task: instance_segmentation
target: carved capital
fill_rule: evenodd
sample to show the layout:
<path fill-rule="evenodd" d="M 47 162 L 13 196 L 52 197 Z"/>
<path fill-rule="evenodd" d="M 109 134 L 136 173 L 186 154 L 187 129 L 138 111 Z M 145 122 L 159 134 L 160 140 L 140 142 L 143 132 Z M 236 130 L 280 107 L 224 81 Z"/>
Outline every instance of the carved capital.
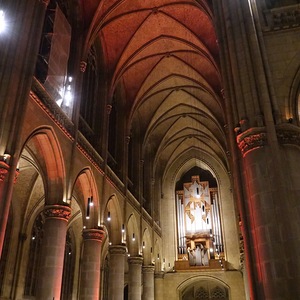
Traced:
<path fill-rule="evenodd" d="M 280 126 L 280 128 L 277 128 L 277 132 L 276 130 L 278 140 L 280 144 L 290 144 L 300 146 L 300 132 L 299 128 L 292 125 L 286 124 L 286 126 Z"/>
<path fill-rule="evenodd" d="M 87 63 L 88 62 L 82 61 L 80 63 L 80 71 L 83 73 L 86 71 Z"/>
<path fill-rule="evenodd" d="M 157 279 L 164 279 L 164 277 L 165 273 L 161 271 L 160 272 L 156 272 L 154 276 L 156 280 Z"/>
<path fill-rule="evenodd" d="M 144 266 L 143 265 L 142 270 L 143 273 L 147 273 L 154 274 L 155 266 L 151 265 L 146 265 L 148 266 Z"/>
<path fill-rule="evenodd" d="M 129 257 L 128 259 L 128 263 L 131 264 L 138 265 L 142 265 L 143 261 L 143 257 L 138 256 L 136 257 Z"/>
<path fill-rule="evenodd" d="M 110 247 L 109 245 L 109 250 L 110 254 L 115 255 L 113 254 L 120 255 L 124 255 L 126 252 L 126 246 L 120 245 L 111 245 Z"/>
<path fill-rule="evenodd" d="M 251 151 L 262 147 L 266 145 L 267 143 L 267 137 L 266 133 L 263 128 L 252 128 L 248 130 L 237 136 L 237 143 L 239 148 L 244 156 Z"/>
<path fill-rule="evenodd" d="M 82 235 L 84 240 L 94 240 L 102 242 L 105 236 L 105 232 L 103 230 L 99 229 L 85 229 L 84 231 L 83 229 Z"/>
<path fill-rule="evenodd" d="M 4 182 L 6 179 L 8 175 L 10 167 L 6 162 L 2 161 L 0 161 L 0 182 Z"/>
<path fill-rule="evenodd" d="M 48 218 L 52 218 L 66 220 L 66 221 L 70 218 L 71 212 L 71 208 L 67 206 L 59 205 L 50 205 L 45 207 L 44 212 L 43 212 L 46 219 Z"/>

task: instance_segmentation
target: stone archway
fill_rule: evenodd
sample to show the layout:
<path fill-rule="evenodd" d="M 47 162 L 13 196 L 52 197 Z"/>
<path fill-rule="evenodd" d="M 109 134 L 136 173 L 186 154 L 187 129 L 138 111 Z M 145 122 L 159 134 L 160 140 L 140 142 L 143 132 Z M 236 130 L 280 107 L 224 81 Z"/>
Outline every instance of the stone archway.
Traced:
<path fill-rule="evenodd" d="M 190 282 L 188 282 L 181 288 L 180 293 L 179 299 L 182 300 L 229 300 L 229 288 L 220 281 L 212 279 L 195 279 Z"/>

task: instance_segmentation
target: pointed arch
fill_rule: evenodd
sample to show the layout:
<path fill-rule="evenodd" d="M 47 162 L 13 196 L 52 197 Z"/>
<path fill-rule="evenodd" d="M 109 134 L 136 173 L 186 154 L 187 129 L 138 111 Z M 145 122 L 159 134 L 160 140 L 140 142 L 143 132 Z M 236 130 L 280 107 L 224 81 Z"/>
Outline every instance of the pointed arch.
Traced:
<path fill-rule="evenodd" d="M 132 256 L 136 256 L 140 254 L 140 232 L 138 226 L 137 220 L 134 214 L 131 214 L 128 219 L 127 223 L 126 240 L 129 254 Z"/>
<path fill-rule="evenodd" d="M 118 245 L 122 243 L 123 243 L 123 226 L 125 229 L 125 227 L 118 198 L 115 194 L 114 194 L 109 197 L 107 202 L 103 211 L 104 215 L 102 216 L 101 217 L 102 223 L 106 226 L 108 234 L 109 243 L 113 245 Z"/>
<path fill-rule="evenodd" d="M 42 177 L 45 189 L 45 204 L 54 204 L 66 202 L 65 181 L 65 162 L 63 153 L 57 137 L 52 127 L 48 126 L 44 126 L 36 129 L 31 133 L 25 142 L 22 149 L 26 148 L 30 153 L 35 161 Z"/>
<path fill-rule="evenodd" d="M 74 182 L 72 195 L 76 200 L 82 213 L 82 222 L 86 228 L 93 228 L 98 225 L 99 221 L 98 213 L 99 211 L 99 195 L 94 175 L 90 167 L 86 167 L 81 170 L 78 174 Z"/>

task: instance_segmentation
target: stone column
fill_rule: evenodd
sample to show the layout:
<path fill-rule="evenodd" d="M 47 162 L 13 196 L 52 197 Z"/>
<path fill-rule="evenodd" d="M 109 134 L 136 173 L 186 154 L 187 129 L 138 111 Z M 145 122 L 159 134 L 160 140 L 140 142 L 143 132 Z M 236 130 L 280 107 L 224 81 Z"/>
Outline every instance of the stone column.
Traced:
<path fill-rule="evenodd" d="M 1 187 L 0 198 L 0 254 L 2 251 L 5 231 L 11 200 L 14 173 L 16 169 L 21 145 L 20 133 L 23 127 L 24 113 L 28 100 L 39 47 L 47 3 L 36 0 L 16 0 L 12 1 L 1 1 L 1 10 L 5 10 L 5 19 L 8 21 L 6 30 L 0 36 L 0 131 L 0 155 L 1 157 L 6 153 L 10 155 L 10 161 L 8 164 L 12 171 L 9 175 L 10 179 Z"/>
<path fill-rule="evenodd" d="M 41 252 L 41 263 L 38 282 L 38 286 L 36 299 L 51 300 L 56 299 L 60 299 L 63 269 L 65 247 L 67 227 L 67 222 L 71 214 L 71 210 L 70 207 L 61 205 L 50 205 L 45 207 L 44 213 L 45 219 L 45 223 L 43 228 L 44 234 Z"/>
<path fill-rule="evenodd" d="M 149 266 L 144 266 L 142 267 L 143 275 L 143 285 L 142 300 L 154 300 L 154 269 L 155 267 L 151 265 L 147 265 Z"/>
<path fill-rule="evenodd" d="M 300 293 L 299 281 L 300 275 L 300 264 L 294 254 L 298 252 L 299 236 L 295 232 L 300 232 L 299 217 L 297 211 L 299 207 L 299 191 L 293 192 L 297 187 L 293 186 L 294 178 L 289 175 L 297 176 L 300 159 L 299 143 L 300 130 L 288 133 L 283 129 L 277 132 L 279 143 L 285 144 L 280 151 L 267 133 L 261 130 L 250 129 L 240 134 L 237 138 L 238 145 L 243 155 L 242 165 L 244 184 L 246 186 L 247 196 L 243 201 L 246 208 L 246 214 L 242 223 L 244 231 L 248 230 L 250 235 L 249 249 L 252 259 L 249 263 L 246 255 L 247 265 L 252 265 L 253 271 L 254 287 L 249 287 L 254 299 L 274 300 L 297 299 Z M 298 144 L 296 150 L 286 144 Z"/>
<path fill-rule="evenodd" d="M 130 257 L 128 258 L 129 268 L 129 299 L 132 300 L 141 300 L 142 290 L 142 268 L 143 258 L 141 257 Z"/>
<path fill-rule="evenodd" d="M 155 281 L 155 285 L 154 289 L 155 293 L 155 300 L 163 300 L 164 298 L 164 290 L 163 286 L 164 278 L 164 272 L 158 272 L 154 274 Z"/>
<path fill-rule="evenodd" d="M 126 247 L 122 245 L 113 245 L 109 247 L 110 258 L 109 261 L 109 300 L 123 300 L 124 296 L 124 279 L 125 263 L 125 259 Z"/>
<path fill-rule="evenodd" d="M 97 229 L 87 229 L 83 231 L 83 249 L 81 263 L 80 289 L 79 294 L 79 298 L 82 300 L 94 300 L 99 299 L 100 281 L 100 274 L 101 252 L 101 245 L 105 234 L 103 230 Z"/>

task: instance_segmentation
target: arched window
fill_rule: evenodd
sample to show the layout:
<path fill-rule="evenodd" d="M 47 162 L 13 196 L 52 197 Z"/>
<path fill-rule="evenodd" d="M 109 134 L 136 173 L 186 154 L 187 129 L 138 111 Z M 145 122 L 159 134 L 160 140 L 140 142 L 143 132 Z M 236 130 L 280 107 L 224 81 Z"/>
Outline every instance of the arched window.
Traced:
<path fill-rule="evenodd" d="M 195 282 L 188 286 L 183 292 L 181 298 L 181 300 L 228 300 L 229 298 L 228 294 L 229 296 L 228 288 L 219 283 L 215 281 L 207 280 L 201 280 L 196 282 Z"/>
<path fill-rule="evenodd" d="M 87 59 L 87 63 L 83 78 L 82 90 L 82 94 L 80 106 L 80 130 L 84 133 L 87 138 L 92 137 L 96 128 L 96 118 L 95 109 L 96 111 L 97 98 L 99 97 L 98 90 L 98 73 L 96 60 L 95 49 L 92 47 L 89 51 Z"/>
<path fill-rule="evenodd" d="M 43 228 L 44 220 L 41 213 L 36 219 L 33 226 L 31 235 L 30 240 L 29 259 L 28 259 L 24 293 L 27 296 L 36 296 L 37 287 L 36 285 L 38 277 L 38 272 L 40 264 L 40 258 L 41 248 L 43 236 Z"/>
<path fill-rule="evenodd" d="M 225 289 L 218 286 L 214 288 L 211 292 L 211 299 L 218 300 L 223 300 L 227 299 L 226 293 Z"/>
<path fill-rule="evenodd" d="M 200 300 L 208 300 L 209 298 L 209 294 L 207 290 L 208 289 L 203 288 L 205 287 L 201 287 L 196 291 L 195 295 L 195 299 Z"/>
<path fill-rule="evenodd" d="M 70 118 L 72 114 L 73 102 L 73 86 L 72 79 L 68 74 L 68 63 L 70 51 L 71 35 L 71 26 L 67 17 L 67 9 L 65 5 L 65 1 L 50 0 L 46 11 L 43 29 L 37 61 L 35 71 L 35 76 L 43 85 L 51 97 L 62 109 Z"/>

